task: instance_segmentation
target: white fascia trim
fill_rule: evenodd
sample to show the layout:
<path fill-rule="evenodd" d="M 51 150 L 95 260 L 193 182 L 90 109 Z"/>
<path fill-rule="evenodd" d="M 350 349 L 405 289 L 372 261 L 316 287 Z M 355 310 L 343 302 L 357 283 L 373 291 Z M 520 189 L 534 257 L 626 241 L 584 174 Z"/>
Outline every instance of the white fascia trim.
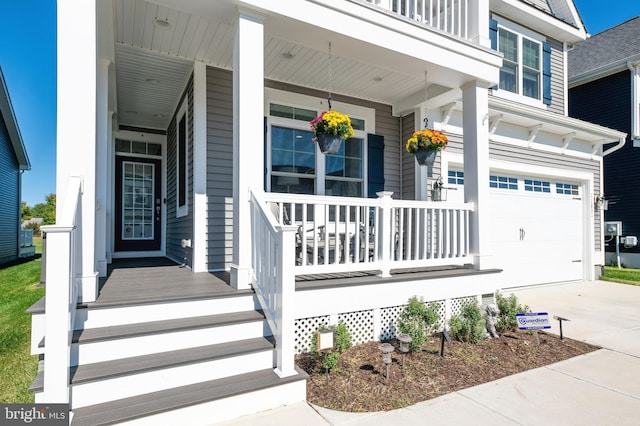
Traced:
<path fill-rule="evenodd" d="M 243 4 L 260 10 L 264 10 L 307 23 L 313 16 L 313 22 L 322 22 L 322 26 L 328 30 L 356 40 L 360 40 L 426 61 L 432 61 L 435 57 L 439 63 L 449 64 L 458 71 L 469 73 L 467 59 L 475 64 L 473 74 L 481 80 L 494 81 L 495 75 L 502 63 L 502 57 L 489 48 L 483 47 L 469 41 L 457 38 L 437 29 L 432 29 L 377 6 L 370 5 L 364 2 L 351 0 L 311 0 L 298 2 L 265 0 L 245 0 Z"/>
<path fill-rule="evenodd" d="M 559 19 L 520 0 L 500 0 L 500 2 L 492 2 L 491 11 L 509 18 L 515 18 L 523 16 L 527 16 L 526 22 L 521 22 L 526 26 L 540 32 L 548 35 L 560 41 L 571 43 L 576 43 L 585 40 L 587 35 L 583 26 L 576 27 Z"/>
<path fill-rule="evenodd" d="M 489 107 L 492 113 L 509 113 L 517 115 L 526 116 L 541 122 L 565 127 L 569 131 L 574 131 L 591 134 L 599 139 L 605 139 L 605 143 L 619 142 L 622 139 L 626 138 L 626 133 L 618 131 L 571 117 L 567 117 L 559 114 L 526 106 L 511 102 L 507 102 L 494 97 L 489 99 Z"/>

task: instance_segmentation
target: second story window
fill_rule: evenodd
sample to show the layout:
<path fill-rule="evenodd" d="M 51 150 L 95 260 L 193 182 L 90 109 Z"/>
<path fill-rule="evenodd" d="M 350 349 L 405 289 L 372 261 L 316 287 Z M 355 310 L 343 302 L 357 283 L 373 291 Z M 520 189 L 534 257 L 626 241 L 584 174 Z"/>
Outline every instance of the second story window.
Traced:
<path fill-rule="evenodd" d="M 541 44 L 518 34 L 507 30 L 503 28 L 499 28 L 498 46 L 499 50 L 504 56 L 503 66 L 500 72 L 500 89 L 519 94 L 535 99 L 540 100 L 541 88 Z"/>
<path fill-rule="evenodd" d="M 499 83 L 494 89 L 499 89 L 493 93 L 499 96 L 537 106 L 547 105 L 551 104 L 551 46 L 543 36 L 509 21 L 497 17 L 498 20 L 490 19 L 490 35 L 492 48 L 503 54 L 503 63 L 499 77 Z"/>

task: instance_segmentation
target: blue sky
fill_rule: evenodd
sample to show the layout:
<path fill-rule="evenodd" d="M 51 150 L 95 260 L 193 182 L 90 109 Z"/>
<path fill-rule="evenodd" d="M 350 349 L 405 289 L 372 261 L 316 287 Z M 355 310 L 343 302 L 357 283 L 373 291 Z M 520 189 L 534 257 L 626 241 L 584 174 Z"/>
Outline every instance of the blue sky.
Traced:
<path fill-rule="evenodd" d="M 3 0 L 1 5 L 3 21 L 0 27 L 0 61 L 19 126 L 32 166 L 32 170 L 24 173 L 22 199 L 32 206 L 43 201 L 47 194 L 56 192 L 55 183 L 56 78 L 56 0 Z M 640 15 L 640 0 L 611 0 L 604 3 L 598 0 L 575 0 L 588 32 L 595 34 L 634 17 Z"/>

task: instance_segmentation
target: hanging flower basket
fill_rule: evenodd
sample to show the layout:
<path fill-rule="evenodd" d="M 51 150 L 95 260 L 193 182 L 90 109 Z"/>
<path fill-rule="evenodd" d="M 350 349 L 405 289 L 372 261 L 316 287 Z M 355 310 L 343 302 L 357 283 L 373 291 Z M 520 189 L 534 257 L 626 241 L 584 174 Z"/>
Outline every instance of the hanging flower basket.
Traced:
<path fill-rule="evenodd" d="M 325 154 L 333 154 L 337 152 L 343 140 L 353 137 L 354 133 L 349 116 L 336 111 L 323 111 L 319 116 L 313 119 L 310 123 L 311 128 L 314 134 L 313 142 L 318 142 L 321 152 Z"/>
<path fill-rule="evenodd" d="M 417 160 L 420 165 L 433 165 L 438 152 L 446 148 L 448 143 L 448 139 L 446 135 L 440 131 L 428 129 L 425 129 L 414 132 L 411 138 L 408 139 L 405 146 L 407 152 L 415 155 Z"/>
<path fill-rule="evenodd" d="M 415 157 L 419 165 L 426 165 L 430 166 L 434 164 L 438 151 L 432 150 L 420 150 L 415 153 Z"/>
<path fill-rule="evenodd" d="M 339 136 L 325 133 L 321 133 L 317 135 L 317 140 L 320 151 L 324 154 L 335 154 L 339 149 L 344 139 Z"/>

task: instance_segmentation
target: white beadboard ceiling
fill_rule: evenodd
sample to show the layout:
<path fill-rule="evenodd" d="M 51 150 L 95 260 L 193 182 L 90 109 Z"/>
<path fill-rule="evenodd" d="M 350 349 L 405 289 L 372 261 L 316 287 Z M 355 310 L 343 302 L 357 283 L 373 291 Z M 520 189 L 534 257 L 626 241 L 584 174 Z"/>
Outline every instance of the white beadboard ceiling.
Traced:
<path fill-rule="evenodd" d="M 212 66 L 231 69 L 233 60 L 234 18 L 236 13 L 235 2 L 230 0 L 203 1 L 191 0 L 184 3 L 198 8 L 197 12 L 179 11 L 146 0 L 114 0 L 114 21 L 118 116 L 119 125 L 166 129 L 192 71 L 193 61 L 200 61 Z M 400 66 L 389 52 L 376 51 L 375 55 L 363 55 L 363 51 L 372 48 L 337 34 L 331 34 L 312 26 L 302 27 L 303 23 L 286 21 L 282 17 L 272 16 L 266 19 L 264 44 L 265 78 L 326 91 L 329 87 L 329 64 L 328 41 L 325 51 L 299 42 L 302 33 L 306 39 L 333 40 L 331 92 L 389 104 L 393 104 L 407 97 L 424 92 L 424 79 L 419 68 Z M 433 84 L 429 90 L 441 93 L 447 88 Z M 169 23 L 164 29 L 153 22 L 159 19 Z M 370 61 L 355 60 L 354 57 L 366 57 Z M 403 72 L 408 67 L 414 74 Z M 282 54 L 290 54 L 287 60 Z"/>

